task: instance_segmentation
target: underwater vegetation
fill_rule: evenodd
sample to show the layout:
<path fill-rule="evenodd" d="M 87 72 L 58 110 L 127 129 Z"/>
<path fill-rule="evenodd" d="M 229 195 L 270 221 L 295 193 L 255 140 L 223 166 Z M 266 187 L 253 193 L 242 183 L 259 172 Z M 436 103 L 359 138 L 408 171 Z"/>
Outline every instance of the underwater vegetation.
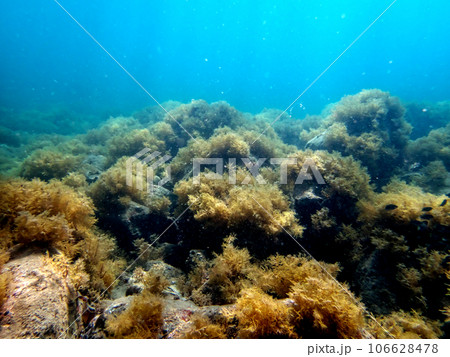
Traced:
<path fill-rule="evenodd" d="M 0 148 L 8 155 L 0 164 L 4 172 L 0 182 L 0 310 L 14 296 L 11 264 L 30 251 L 40 253 L 44 262 L 70 281 L 70 323 L 81 319 L 73 333 L 74 337 L 118 338 L 448 338 L 450 297 L 448 293 L 450 220 L 449 129 L 441 119 L 446 107 L 441 103 L 433 110 L 439 127 L 410 137 L 412 126 L 420 119 L 411 103 L 402 104 L 398 98 L 376 88 L 346 96 L 317 115 L 298 120 L 276 109 L 266 109 L 257 114 L 242 113 L 225 102 L 208 103 L 199 99 L 186 104 L 171 101 L 164 104 L 168 112 L 152 106 L 128 116 L 112 117 L 97 127 L 73 136 L 34 134 L 12 138 Z M 153 182 L 145 182 L 136 166 L 127 165 L 127 159 L 144 149 L 172 157 L 154 170 Z M 214 165 L 202 165 L 196 178 L 191 175 L 195 158 L 223 159 L 223 175 L 218 176 Z M 157 183 L 170 172 L 172 178 L 161 187 Z M 0 135 L 10 136 L 9 128 L 0 128 Z M 142 172 L 148 172 L 150 163 L 142 163 Z M 273 129 L 268 126 L 281 114 Z"/>
<path fill-rule="evenodd" d="M 244 123 L 244 115 L 225 102 L 217 102 L 210 104 L 203 100 L 193 100 L 192 103 L 179 105 L 168 113 L 164 118 L 164 121 L 171 125 L 176 135 L 187 140 L 192 136 L 195 137 L 209 138 L 213 133 L 216 128 L 227 127 L 235 129 Z"/>
<path fill-rule="evenodd" d="M 432 321 L 427 321 L 427 319 L 422 317 L 417 313 L 406 313 L 402 311 L 398 311 L 386 316 L 379 320 L 382 327 L 374 324 L 373 328 L 371 331 L 376 338 L 388 338 L 389 336 L 386 332 L 398 339 L 415 339 L 419 338 L 424 339 L 430 339 L 439 338 L 442 333 L 437 323 Z"/>
<path fill-rule="evenodd" d="M 2 249 L 0 251 L 0 309 L 6 300 L 8 295 L 8 287 L 10 278 L 9 274 L 5 273 L 2 273 L 3 267 L 5 263 L 9 260 L 9 257 L 7 253 Z"/>
<path fill-rule="evenodd" d="M 421 165 L 426 165 L 434 161 L 442 161 L 448 171 L 450 168 L 450 124 L 445 125 L 447 126 L 430 131 L 427 136 L 421 137 L 409 143 L 407 148 L 407 152 L 411 162 L 417 162 Z"/>
<path fill-rule="evenodd" d="M 344 292 L 332 278 L 336 276 L 339 270 L 337 265 L 316 262 L 301 256 L 270 256 L 266 261 L 258 263 L 252 260 L 246 249 L 240 249 L 233 246 L 234 237 L 230 237 L 225 240 L 222 253 L 216 256 L 207 267 L 203 266 L 193 272 L 190 276 L 189 286 L 199 286 L 201 295 L 207 295 L 207 298 L 199 299 L 199 289 L 192 291 L 192 296 L 197 303 L 235 303 L 224 312 L 227 320 L 221 323 L 223 333 L 229 334 L 232 329 L 234 335 L 228 337 L 252 338 L 362 338 L 363 330 L 367 327 L 362 308 L 358 304 L 356 298 L 348 292 Z M 325 268 L 331 275 L 325 273 Z"/>
<path fill-rule="evenodd" d="M 337 265 L 315 262 L 302 256 L 270 256 L 266 261 L 258 262 L 252 258 L 247 249 L 234 247 L 235 237 L 231 236 L 224 240 L 223 251 L 208 262 L 199 262 L 189 275 L 188 280 L 183 282 L 187 288 L 184 293 L 199 305 L 226 304 L 222 317 L 213 322 L 208 316 L 196 314 L 192 324 L 188 326 L 182 336 L 188 338 L 219 338 L 225 336 L 229 338 L 279 338 L 362 337 L 362 329 L 366 327 L 362 309 L 353 300 L 332 280 L 331 276 L 335 277 L 339 269 Z M 198 328 L 205 332 L 196 333 L 194 328 Z M 325 273 L 325 267 L 332 275 Z"/>
<path fill-rule="evenodd" d="M 258 239 L 265 238 L 275 240 L 286 228 L 295 236 L 301 236 L 302 229 L 295 216 L 295 212 L 290 209 L 289 201 L 276 185 L 246 185 L 240 186 L 230 183 L 228 174 L 219 180 L 210 177 L 206 174 L 200 174 L 200 185 L 193 184 L 191 179 L 178 182 L 174 190 L 181 205 L 188 205 L 194 219 L 202 224 L 203 229 L 219 230 L 236 234 L 237 236 L 250 235 Z M 248 175 L 241 170 L 237 170 L 236 177 L 239 182 Z M 247 244 L 252 245 L 246 237 Z"/>
<path fill-rule="evenodd" d="M 25 159 L 21 166 L 20 171 L 21 176 L 28 179 L 37 178 L 47 181 L 54 178 L 61 179 L 69 173 L 75 170 L 80 163 L 80 161 L 76 156 L 68 154 L 68 155 L 55 150 L 36 150 L 29 157 Z"/>
<path fill-rule="evenodd" d="M 163 322 L 162 312 L 163 310 L 163 301 L 160 295 L 162 291 L 167 286 L 166 282 L 161 282 L 162 278 L 157 276 L 156 273 L 148 272 L 143 279 L 144 289 L 139 295 L 135 297 L 126 311 L 108 321 L 107 328 L 114 338 L 156 338 L 160 335 Z"/>
<path fill-rule="evenodd" d="M 333 106 L 320 127 L 308 132 L 304 130 L 300 136 L 302 140 L 307 140 L 306 147 L 313 149 L 324 149 L 330 151 L 337 151 L 346 156 L 351 156 L 361 162 L 367 169 L 373 181 L 378 185 L 385 184 L 387 179 L 392 176 L 392 172 L 383 168 L 387 167 L 396 168 L 402 166 L 405 154 L 405 150 L 411 130 L 411 125 L 407 123 L 404 117 L 405 110 L 401 104 L 399 99 L 381 90 L 374 89 L 370 90 L 364 90 L 357 94 L 346 96 Z"/>
<path fill-rule="evenodd" d="M 3 265 L 8 261 L 6 251 L 16 254 L 21 251 L 31 247 L 36 247 L 50 253 L 50 261 L 69 274 L 75 289 L 85 291 L 92 290 L 93 294 L 102 289 L 109 288 L 117 275 L 123 267 L 124 261 L 113 257 L 116 248 L 114 239 L 95 229 L 95 219 L 92 201 L 84 195 L 58 181 L 53 181 L 46 183 L 37 179 L 26 181 L 22 179 L 10 179 L 0 181 L 0 195 L 2 199 L 0 205 L 1 218 L 0 243 Z"/>

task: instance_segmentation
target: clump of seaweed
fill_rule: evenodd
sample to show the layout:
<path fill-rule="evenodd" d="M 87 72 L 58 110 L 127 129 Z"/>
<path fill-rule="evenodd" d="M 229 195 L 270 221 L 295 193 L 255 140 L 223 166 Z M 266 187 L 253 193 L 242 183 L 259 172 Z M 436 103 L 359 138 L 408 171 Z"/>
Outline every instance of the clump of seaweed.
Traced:
<path fill-rule="evenodd" d="M 222 101 L 209 104 L 203 100 L 193 100 L 191 103 L 182 105 L 172 110 L 165 116 L 164 120 L 171 125 L 177 136 L 184 138 L 189 139 L 187 132 L 196 137 L 200 136 L 204 138 L 209 138 L 213 133 L 216 128 L 227 126 L 231 128 L 236 128 L 244 123 L 243 115 L 227 103 Z"/>
<path fill-rule="evenodd" d="M 157 276 L 152 272 L 148 272 L 143 280 L 144 284 L 144 290 L 138 295 L 134 297 L 129 307 L 123 312 L 107 321 L 107 330 L 115 338 L 141 339 L 152 338 L 156 338 L 160 337 L 162 332 L 163 318 L 162 314 L 164 305 L 163 300 L 160 295 L 165 285 L 163 278 Z"/>
<path fill-rule="evenodd" d="M 446 317 L 445 323 L 450 321 L 450 305 L 446 305 L 444 309 L 443 308 L 443 312 Z M 447 270 L 445 272 L 447 279 L 448 280 L 450 280 L 450 270 L 448 267 Z M 447 283 L 447 296 L 450 296 L 450 284 Z"/>
<path fill-rule="evenodd" d="M 137 178 L 136 167 L 134 167 L 131 174 L 133 183 L 132 185 L 127 185 L 127 158 L 123 157 L 117 161 L 117 163 L 106 171 L 102 173 L 98 180 L 90 186 L 87 191 L 89 195 L 93 200 L 100 215 L 106 215 L 114 208 L 119 211 L 123 210 L 127 202 L 132 201 L 145 205 L 152 211 L 166 213 L 171 203 L 168 197 L 155 195 L 148 195 L 146 188 L 147 183 L 144 179 L 143 189 L 140 189 L 136 183 Z M 148 167 L 144 165 L 143 171 Z"/>
<path fill-rule="evenodd" d="M 164 260 L 164 252 L 162 247 L 156 247 L 148 242 L 143 238 L 138 238 L 133 241 L 133 245 L 135 248 L 135 254 L 138 258 L 137 263 L 142 264 L 150 260 Z"/>
<path fill-rule="evenodd" d="M 397 225 L 408 225 L 413 224 L 417 225 L 423 221 L 425 226 L 430 225 L 432 226 L 437 224 L 445 226 L 450 226 L 450 206 L 441 203 L 448 198 L 445 195 L 439 196 L 424 192 L 418 187 L 406 184 L 404 181 L 394 180 L 383 188 L 383 192 L 378 194 L 374 194 L 368 199 L 359 201 L 360 215 L 360 220 L 365 222 L 372 223 L 384 221 L 395 223 Z"/>
<path fill-rule="evenodd" d="M 287 304 L 281 300 L 277 300 L 258 289 L 253 287 L 253 288 L 246 289 L 241 292 L 241 297 L 236 301 L 235 308 L 227 313 L 230 319 L 238 319 L 238 329 L 237 338 L 292 338 L 297 336 L 294 332 L 294 327 L 290 322 L 291 311 Z"/>
<path fill-rule="evenodd" d="M 162 314 L 163 306 L 163 300 L 159 297 L 144 291 L 142 294 L 134 298 L 130 306 L 125 312 L 107 322 L 107 328 L 114 338 L 125 339 L 123 338 L 136 339 L 158 338 L 161 333 L 161 329 L 163 322 Z"/>
<path fill-rule="evenodd" d="M 89 273 L 90 281 L 90 287 L 96 290 L 109 288 L 123 264 L 123 260 L 112 258 L 115 248 L 115 242 L 112 238 L 105 236 L 94 230 L 94 209 L 91 199 L 58 181 L 52 180 L 49 184 L 39 180 L 27 181 L 20 179 L 0 181 L 0 211 L 3 217 L 0 228 L 1 246 L 4 250 L 15 247 L 35 245 L 61 253 L 65 258 L 55 258 L 55 264 L 62 266 L 77 274 Z"/>
<path fill-rule="evenodd" d="M 236 248 L 233 244 L 234 237 L 228 237 L 224 243 L 222 252 L 207 267 L 203 267 L 201 276 L 196 274 L 197 293 L 208 294 L 212 304 L 236 303 L 227 311 L 228 323 L 232 325 L 237 320 L 237 337 L 244 338 L 295 337 L 362 338 L 365 325 L 363 313 L 357 299 L 352 296 L 345 284 L 339 285 L 331 278 L 337 275 L 339 268 L 337 264 L 318 263 L 300 256 L 288 256 L 276 255 L 259 264 L 253 263 L 247 250 Z"/>
<path fill-rule="evenodd" d="M 412 163 L 416 162 L 422 165 L 427 165 L 432 162 L 438 160 L 442 161 L 445 165 L 447 170 L 450 170 L 450 124 L 447 124 L 445 127 L 433 130 L 425 137 L 418 138 L 418 139 L 409 143 L 407 149 L 407 155 L 410 162 Z"/>
<path fill-rule="evenodd" d="M 240 239 L 244 230 L 249 235 L 252 231 L 266 237 L 275 237 L 282 233 L 285 229 L 295 236 L 301 236 L 302 228 L 298 223 L 294 213 L 290 208 L 289 201 L 274 184 L 257 185 L 254 178 L 249 178 L 250 183 L 246 185 L 236 185 L 230 182 L 228 173 L 219 178 L 203 172 L 200 176 L 200 184 L 194 184 L 193 178 L 178 182 L 174 189 L 182 208 L 187 204 L 195 219 L 200 222 L 206 227 L 224 229 L 231 233 L 235 233 Z M 242 182 L 249 175 L 243 170 L 237 169 L 236 174 L 237 182 Z"/>
<path fill-rule="evenodd" d="M 241 290 L 249 284 L 249 277 L 255 268 L 251 262 L 251 257 L 247 249 L 241 249 L 237 248 L 232 244 L 236 237 L 230 236 L 224 240 L 222 253 L 218 255 L 213 259 L 209 273 L 207 282 L 203 285 L 203 291 L 209 293 L 213 303 L 225 304 L 235 302 Z"/>
<path fill-rule="evenodd" d="M 362 338 L 366 324 L 361 306 L 358 301 L 347 288 L 345 284 L 339 285 L 333 278 L 338 270 L 338 266 L 329 264 L 315 262 L 302 257 L 276 255 L 271 257 L 260 266 L 254 265 L 248 274 L 249 278 L 241 290 L 235 305 L 227 310 L 228 324 L 231 325 L 237 321 L 236 336 L 240 338 L 285 338 L 289 337 L 312 338 Z M 328 274 L 323 270 L 327 268 Z"/>
<path fill-rule="evenodd" d="M 330 229 L 336 226 L 336 221 L 335 217 L 331 216 L 330 217 L 329 211 L 330 212 L 329 208 L 325 207 L 323 207 L 323 208 L 317 211 L 312 216 L 311 214 L 311 218 L 312 228 L 316 231 L 321 231 Z"/>
<path fill-rule="evenodd" d="M 114 137 L 118 137 L 123 136 L 132 131 L 138 129 L 142 129 L 142 126 L 136 118 L 119 116 L 120 117 L 112 117 L 109 119 L 98 128 L 89 130 L 82 138 L 82 140 L 85 144 L 91 146 L 89 147 L 95 146 L 101 149 L 102 147 L 105 149 L 107 148 L 106 144 L 108 140 L 112 139 Z"/>
<path fill-rule="evenodd" d="M 69 257 L 74 257 L 76 250 L 76 246 L 84 234 L 90 230 L 95 222 L 92 202 L 85 196 L 64 185 L 57 181 L 46 183 L 37 179 L 30 181 L 19 179 L 0 181 L 0 195 L 2 199 L 0 205 L 0 211 L 3 215 L 2 224 L 2 231 L 9 233 L 4 235 L 3 246 L 8 248 L 16 244 L 28 244 L 32 242 L 43 242 L 61 250 Z"/>
<path fill-rule="evenodd" d="M 95 290 L 102 291 L 106 289 L 109 291 L 114 285 L 116 277 L 122 272 L 126 264 L 126 260 L 117 257 L 118 255 L 116 243 L 115 239 L 107 234 L 101 232 L 89 233 L 84 240 L 83 245 L 82 263 L 86 272 L 89 274 L 90 280 L 90 286 Z"/>
<path fill-rule="evenodd" d="M 387 313 L 396 307 L 418 309 L 430 316 L 435 317 L 444 295 L 443 283 L 444 277 L 444 262 L 448 255 L 436 249 L 434 240 L 425 241 L 422 237 L 422 233 L 416 231 L 410 232 L 410 226 L 401 226 L 391 225 L 391 229 L 387 228 L 388 224 L 384 225 L 368 225 L 355 232 L 361 237 L 368 237 L 364 241 L 365 248 L 361 256 L 365 264 L 359 264 L 355 269 L 358 275 L 362 273 L 366 277 L 365 281 L 357 279 L 357 285 L 361 284 L 364 296 L 368 304 L 379 313 Z M 380 304 L 376 301 L 378 294 L 389 296 L 379 310 Z M 375 288 L 367 289 L 375 281 L 380 285 Z M 429 237 L 430 233 L 425 233 L 424 237 Z"/>
<path fill-rule="evenodd" d="M 281 186 L 285 191 L 290 192 L 295 196 L 300 196 L 313 186 L 317 192 L 317 195 L 328 198 L 346 197 L 350 200 L 357 200 L 368 196 L 372 192 L 372 188 L 369 182 L 370 178 L 365 169 L 356 161 L 350 157 L 344 157 L 338 153 L 328 153 L 324 151 L 317 151 L 308 150 L 304 151 L 298 151 L 294 154 L 290 155 L 288 159 L 294 159 L 296 163 L 292 165 L 287 165 L 287 184 Z M 317 177 L 311 172 L 311 167 L 315 167 L 324 180 L 325 184 L 318 185 Z M 303 172 L 302 169 L 306 163 L 307 172 Z M 312 176 L 308 179 L 306 175 Z M 299 178 L 302 179 L 299 183 Z"/>
<path fill-rule="evenodd" d="M 185 141 L 177 136 L 172 126 L 166 122 L 162 121 L 156 123 L 149 128 L 150 133 L 156 137 L 160 141 L 164 142 L 167 149 L 170 150 L 171 155 L 176 155 L 179 148 L 185 144 Z"/>
<path fill-rule="evenodd" d="M 271 158 L 284 157 L 289 154 L 294 152 L 298 149 L 295 146 L 284 143 L 273 129 L 266 126 L 260 129 L 244 128 L 239 129 L 238 132 L 242 137 L 244 141 L 250 145 L 250 152 L 253 157 L 260 158 Z M 261 135 L 261 130 L 265 130 L 263 135 Z"/>
<path fill-rule="evenodd" d="M 304 338 L 361 338 L 363 335 L 363 329 L 365 326 L 365 322 L 362 308 L 356 302 L 356 298 L 351 295 L 347 287 L 345 292 L 336 282 L 329 278 L 322 279 L 312 276 L 305 279 L 302 283 L 298 283 L 292 287 L 289 297 L 293 302 L 293 308 L 295 312 L 295 320 L 294 318 L 295 330 L 298 335 Z"/>
<path fill-rule="evenodd" d="M 446 248 L 445 243 L 449 225 L 449 208 L 446 204 L 446 197 L 423 192 L 420 188 L 398 180 L 393 180 L 379 193 L 372 193 L 369 197 L 358 202 L 359 212 L 359 222 L 350 229 L 343 230 L 338 237 L 340 241 L 350 246 L 351 256 L 357 256 L 365 264 L 360 264 L 354 258 L 352 265 L 345 264 L 348 273 L 353 276 L 351 280 L 361 287 L 363 297 L 368 305 L 378 313 L 385 314 L 397 309 L 418 309 L 428 317 L 436 318 L 445 293 L 443 286 L 445 260 L 447 256 L 444 252 Z M 383 306 L 377 302 L 382 296 L 386 300 Z M 360 279 L 361 274 L 366 277 L 365 281 Z M 376 290 L 369 287 L 376 285 Z"/>
<path fill-rule="evenodd" d="M 412 176 L 411 183 L 422 188 L 424 191 L 429 192 L 436 194 L 441 193 L 443 189 L 446 185 L 446 181 L 449 176 L 449 173 L 446 169 L 444 163 L 440 160 L 432 161 L 422 168 L 417 174 Z"/>
<path fill-rule="evenodd" d="M 142 279 L 142 283 L 144 284 L 144 288 L 150 293 L 156 295 L 161 295 L 164 290 L 170 286 L 169 280 L 160 272 L 157 269 L 153 268 L 151 270 L 145 273 Z"/>
<path fill-rule="evenodd" d="M 59 179 L 76 170 L 81 162 L 80 158 L 74 155 L 60 152 L 55 149 L 40 149 L 33 151 L 33 153 L 22 162 L 20 169 L 20 176 L 28 179 L 37 178 L 48 181 L 54 178 Z"/>
<path fill-rule="evenodd" d="M 181 338 L 190 339 L 224 339 L 227 337 L 225 328 L 221 325 L 214 323 L 206 316 L 202 314 L 198 313 L 194 313 L 190 319 L 188 326 L 184 329 L 182 333 Z"/>
<path fill-rule="evenodd" d="M 221 253 L 216 255 L 212 261 L 198 261 L 196 265 L 188 275 L 188 287 L 185 291 L 198 305 L 227 304 L 235 302 L 243 288 L 250 286 L 252 277 L 257 268 L 251 261 L 251 256 L 247 249 L 243 248 L 241 249 L 234 246 L 235 236 L 229 236 L 224 240 Z"/>
<path fill-rule="evenodd" d="M 403 311 L 397 311 L 399 312 L 394 312 L 389 315 L 378 318 L 378 324 L 372 323 L 369 326 L 369 330 L 374 336 L 376 338 L 384 339 L 392 336 L 399 339 L 434 339 L 438 338 L 442 335 L 439 322 L 428 319 L 415 312 L 407 313 Z"/>
<path fill-rule="evenodd" d="M 148 129 L 136 129 L 123 135 L 114 136 L 107 142 L 108 148 L 108 156 L 110 164 L 115 163 L 120 158 L 124 156 L 131 156 L 146 148 L 150 149 L 151 153 L 156 151 L 165 153 L 166 149 L 166 146 L 165 142 L 152 135 Z"/>
<path fill-rule="evenodd" d="M 10 280 L 10 276 L 9 273 L 3 271 L 3 266 L 8 262 L 9 258 L 9 254 L 0 248 L 0 310 L 7 298 L 8 294 L 8 288 Z"/>
<path fill-rule="evenodd" d="M 359 94 L 344 97 L 332 108 L 330 114 L 322 123 L 321 133 L 309 141 L 306 146 L 313 149 L 324 149 L 330 151 L 336 150 L 345 156 L 351 156 L 355 159 L 360 160 L 368 170 L 374 182 L 384 183 L 392 174 L 392 170 L 384 170 L 385 167 L 397 167 L 402 165 L 404 150 L 412 127 L 403 119 L 404 109 L 397 98 L 389 95 L 391 94 L 375 89 L 361 91 Z M 321 130 L 315 129 L 315 133 Z"/>
<path fill-rule="evenodd" d="M 78 190 L 79 191 L 84 192 L 88 185 L 86 178 L 86 176 L 80 173 L 77 173 L 73 172 L 62 178 L 61 182 L 65 185 L 73 188 Z"/>
<path fill-rule="evenodd" d="M 229 165 L 243 167 L 244 163 L 241 159 L 250 158 L 254 161 L 257 157 L 266 159 L 265 166 L 267 166 L 269 162 L 268 158 L 285 157 L 287 154 L 295 151 L 295 147 L 284 144 L 272 129 L 266 131 L 262 136 L 260 132 L 244 127 L 234 130 L 228 127 L 223 127 L 215 130 L 212 136 L 207 139 L 199 138 L 189 141 L 187 146 L 180 149 L 171 164 L 172 174 L 179 180 L 192 169 L 194 158 L 218 158 L 222 159 L 226 169 L 230 169 Z M 229 159 L 234 160 L 233 164 L 229 164 Z"/>
<path fill-rule="evenodd" d="M 385 131 L 389 136 L 389 141 L 396 144 L 396 146 L 400 147 L 406 144 L 411 127 L 403 120 L 404 109 L 397 97 L 392 97 L 389 93 L 376 89 L 364 90 L 357 94 L 343 97 L 339 103 L 333 108 L 331 114 L 333 121 L 343 123 L 346 127 L 350 135 L 359 135 L 365 132 L 372 131 Z"/>
<path fill-rule="evenodd" d="M 330 276 L 324 272 L 324 269 L 335 278 L 339 270 L 339 266 L 336 264 L 321 263 L 321 267 L 315 262 L 308 259 L 306 257 L 289 255 L 285 256 L 278 254 L 270 257 L 262 263 L 262 269 L 256 272 L 253 278 L 257 286 L 265 292 L 282 299 L 287 297 L 292 288 L 295 284 L 305 282 L 308 277 L 313 276 L 322 279 L 326 279 Z"/>

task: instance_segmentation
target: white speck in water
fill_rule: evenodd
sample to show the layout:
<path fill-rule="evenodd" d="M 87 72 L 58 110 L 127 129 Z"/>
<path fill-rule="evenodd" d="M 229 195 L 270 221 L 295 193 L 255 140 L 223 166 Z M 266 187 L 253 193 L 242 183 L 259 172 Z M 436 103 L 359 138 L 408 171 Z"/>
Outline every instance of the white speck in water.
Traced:
<path fill-rule="evenodd" d="M 423 112 L 427 112 L 429 110 L 427 108 L 423 108 L 422 111 Z"/>

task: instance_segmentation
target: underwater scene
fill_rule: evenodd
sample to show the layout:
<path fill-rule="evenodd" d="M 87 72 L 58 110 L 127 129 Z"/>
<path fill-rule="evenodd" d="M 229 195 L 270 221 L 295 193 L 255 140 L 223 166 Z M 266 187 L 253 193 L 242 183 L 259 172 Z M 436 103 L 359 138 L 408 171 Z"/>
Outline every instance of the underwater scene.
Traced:
<path fill-rule="evenodd" d="M 450 1 L 348 0 L 225 1 L 177 0 L 91 1 L 57 0 L 41 2 L 19 0 L 3 4 L 0 16 L 1 65 L 0 100 L 0 338 L 99 339 L 111 338 L 160 339 L 433 339 L 450 337 L 450 22 Z"/>

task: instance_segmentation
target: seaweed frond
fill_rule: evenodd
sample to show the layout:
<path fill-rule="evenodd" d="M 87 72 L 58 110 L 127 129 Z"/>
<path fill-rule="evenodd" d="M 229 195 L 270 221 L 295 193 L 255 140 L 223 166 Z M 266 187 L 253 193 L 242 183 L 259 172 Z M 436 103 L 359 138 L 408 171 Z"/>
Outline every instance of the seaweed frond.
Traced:
<path fill-rule="evenodd" d="M 292 338 L 297 336 L 294 331 L 294 327 L 290 322 L 291 309 L 282 301 L 275 299 L 256 288 L 250 288 L 242 291 L 241 296 L 237 301 L 234 309 L 228 312 L 229 318 L 233 319 L 237 318 L 238 322 L 238 332 L 237 337 L 242 338 Z"/>

